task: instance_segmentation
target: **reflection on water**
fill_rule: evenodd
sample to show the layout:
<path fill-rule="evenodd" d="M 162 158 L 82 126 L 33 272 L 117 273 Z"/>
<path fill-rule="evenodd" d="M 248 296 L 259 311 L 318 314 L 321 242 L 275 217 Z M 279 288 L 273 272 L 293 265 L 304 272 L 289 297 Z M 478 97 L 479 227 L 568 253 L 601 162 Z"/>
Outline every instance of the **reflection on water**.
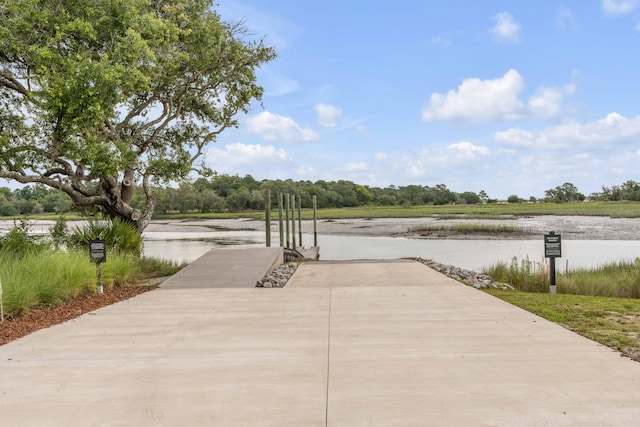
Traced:
<path fill-rule="evenodd" d="M 323 235 L 318 237 L 321 260 L 373 259 L 393 259 L 405 257 L 431 258 L 439 262 L 477 271 L 500 261 L 509 262 L 514 256 L 523 259 L 527 257 L 533 261 L 543 261 L 544 247 L 542 239 L 538 240 L 426 240 L 384 237 L 339 236 Z M 238 232 L 223 232 L 198 233 L 180 232 L 145 232 L 145 255 L 182 262 L 194 260 L 209 250 L 232 244 L 236 247 L 249 247 L 264 246 L 265 238 L 263 232 L 242 231 Z M 609 262 L 632 260 L 640 256 L 640 241 L 564 240 L 562 249 L 563 257 L 557 260 L 557 270 L 562 272 L 566 268 L 593 267 Z M 303 245 L 310 246 L 312 242 L 312 235 L 303 234 Z M 272 237 L 274 245 L 278 245 L 277 235 Z"/>

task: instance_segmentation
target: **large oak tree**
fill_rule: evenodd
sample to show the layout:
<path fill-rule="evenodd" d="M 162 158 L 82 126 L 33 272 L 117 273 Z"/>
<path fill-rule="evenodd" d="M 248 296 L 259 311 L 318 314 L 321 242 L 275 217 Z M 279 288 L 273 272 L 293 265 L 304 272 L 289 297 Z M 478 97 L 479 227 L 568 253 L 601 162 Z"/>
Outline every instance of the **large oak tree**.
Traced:
<path fill-rule="evenodd" d="M 275 57 L 275 51 L 261 40 L 249 37 L 241 23 L 229 24 L 220 20 L 210 0 L 0 0 L 0 176 L 25 184 L 41 183 L 67 193 L 78 208 L 99 208 L 110 216 L 134 223 L 140 232 L 149 224 L 157 202 L 154 185 L 184 178 L 194 170 L 206 169 L 199 161 L 207 145 L 228 127 L 236 126 L 238 113 L 247 111 L 252 101 L 261 99 L 263 91 L 256 81 L 255 69 Z M 145 192 L 146 206 L 141 212 L 130 205 L 136 185 Z"/>

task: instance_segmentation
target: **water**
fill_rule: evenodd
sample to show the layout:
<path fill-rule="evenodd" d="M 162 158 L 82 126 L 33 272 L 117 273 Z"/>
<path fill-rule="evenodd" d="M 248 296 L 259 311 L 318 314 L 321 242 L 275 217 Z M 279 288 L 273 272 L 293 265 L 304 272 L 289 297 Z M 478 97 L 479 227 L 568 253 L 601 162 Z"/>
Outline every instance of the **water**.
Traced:
<path fill-rule="evenodd" d="M 176 232 L 144 232 L 144 255 L 152 257 L 179 262 L 190 262 L 198 258 L 211 249 L 227 247 L 265 247 L 265 233 L 243 231 L 205 232 Z"/>
<path fill-rule="evenodd" d="M 394 259 L 406 257 L 429 258 L 439 262 L 478 271 L 498 262 L 510 262 L 514 256 L 520 259 L 528 258 L 533 261 L 543 261 L 544 247 L 542 235 L 536 240 L 429 240 L 387 237 L 325 235 L 319 234 L 318 239 L 321 260 L 373 259 Z M 191 262 L 213 248 L 234 247 L 265 247 L 265 235 L 264 231 L 216 231 L 203 227 L 201 222 L 182 222 L 167 224 L 156 224 L 143 234 L 145 255 L 177 262 Z M 567 268 L 594 267 L 610 262 L 631 261 L 640 256 L 640 240 L 562 240 L 562 257 L 556 260 L 557 271 L 562 272 Z M 33 221 L 31 229 L 36 234 L 46 234 L 55 221 Z M 0 221 L 0 236 L 13 227 L 13 221 Z M 303 245 L 310 246 L 313 240 L 312 235 L 303 233 Z M 278 246 L 279 238 L 276 232 L 272 237 L 273 246 Z M 79 222 L 73 226 L 83 224 Z"/>
<path fill-rule="evenodd" d="M 318 239 L 321 260 L 373 259 L 394 259 L 406 257 L 417 257 L 434 259 L 439 262 L 477 271 L 499 262 L 510 262 L 513 257 L 523 259 L 527 257 L 533 261 L 542 261 L 544 254 L 544 240 L 427 240 L 400 238 L 320 235 Z M 225 247 L 232 243 L 236 247 L 262 247 L 265 241 L 264 233 L 247 231 L 237 232 L 228 231 L 224 232 L 200 232 L 196 233 L 174 232 L 145 232 L 145 255 L 179 261 L 191 261 L 213 248 Z M 583 267 L 593 267 L 610 262 L 631 261 L 640 256 L 640 241 L 610 240 L 563 240 L 562 245 L 563 257 L 556 260 L 558 271 Z M 313 240 L 311 235 L 303 234 L 303 244 L 309 246 Z M 278 245 L 277 236 L 275 236 L 274 245 Z"/>

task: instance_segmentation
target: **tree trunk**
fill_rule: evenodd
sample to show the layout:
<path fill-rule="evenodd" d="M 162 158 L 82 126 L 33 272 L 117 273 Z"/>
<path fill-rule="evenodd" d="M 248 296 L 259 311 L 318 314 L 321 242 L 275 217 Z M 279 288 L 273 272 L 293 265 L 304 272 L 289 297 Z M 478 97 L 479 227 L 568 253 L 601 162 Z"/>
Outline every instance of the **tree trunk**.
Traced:
<path fill-rule="evenodd" d="M 128 176 L 129 168 L 122 183 L 122 190 L 118 187 L 117 178 L 111 177 L 102 180 L 102 185 L 108 200 L 107 206 L 104 206 L 109 217 L 113 220 L 117 219 L 123 222 L 131 224 L 140 235 L 151 220 L 143 221 L 143 217 L 140 212 L 132 207 L 129 203 L 133 194 L 133 186 L 131 178 L 133 171 Z"/>

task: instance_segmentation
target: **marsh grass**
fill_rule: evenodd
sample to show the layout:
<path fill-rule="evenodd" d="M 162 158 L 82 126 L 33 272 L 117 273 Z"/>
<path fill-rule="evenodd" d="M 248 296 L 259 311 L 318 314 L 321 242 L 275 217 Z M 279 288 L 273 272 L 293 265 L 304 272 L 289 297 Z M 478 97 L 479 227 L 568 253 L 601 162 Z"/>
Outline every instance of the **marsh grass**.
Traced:
<path fill-rule="evenodd" d="M 610 263 L 594 269 L 581 269 L 567 272 L 561 275 L 557 276 L 557 284 L 558 292 L 569 294 L 587 295 L 596 296 L 630 298 L 640 298 L 640 258 L 632 262 L 626 262 Z"/>
<path fill-rule="evenodd" d="M 517 257 L 513 257 L 510 263 L 502 262 L 497 263 L 490 267 L 485 269 L 483 273 L 489 275 L 496 281 L 509 284 L 518 290 L 525 292 L 548 292 L 549 288 L 549 280 L 548 265 L 546 261 L 540 262 L 531 261 L 528 257 L 519 261 Z"/>
<path fill-rule="evenodd" d="M 433 217 L 439 220 L 448 220 L 471 219 L 494 220 L 517 220 L 519 216 L 511 214 L 505 214 L 477 212 L 468 212 L 470 213 L 448 214 L 434 214 Z"/>
<path fill-rule="evenodd" d="M 408 233 L 426 234 L 436 232 L 451 232 L 463 234 L 519 234 L 528 232 L 523 227 L 501 224 L 427 224 L 413 226 L 408 229 Z"/>
<path fill-rule="evenodd" d="M 624 262 L 610 263 L 599 267 L 588 269 L 580 269 L 556 274 L 557 293 L 622 298 L 640 298 L 640 258 L 632 262 Z M 519 260 L 515 256 L 509 264 L 501 262 L 484 269 L 484 273 L 498 281 L 508 283 L 518 290 L 528 292 L 549 292 L 549 267 L 547 261 L 535 262 L 528 259 Z"/>

